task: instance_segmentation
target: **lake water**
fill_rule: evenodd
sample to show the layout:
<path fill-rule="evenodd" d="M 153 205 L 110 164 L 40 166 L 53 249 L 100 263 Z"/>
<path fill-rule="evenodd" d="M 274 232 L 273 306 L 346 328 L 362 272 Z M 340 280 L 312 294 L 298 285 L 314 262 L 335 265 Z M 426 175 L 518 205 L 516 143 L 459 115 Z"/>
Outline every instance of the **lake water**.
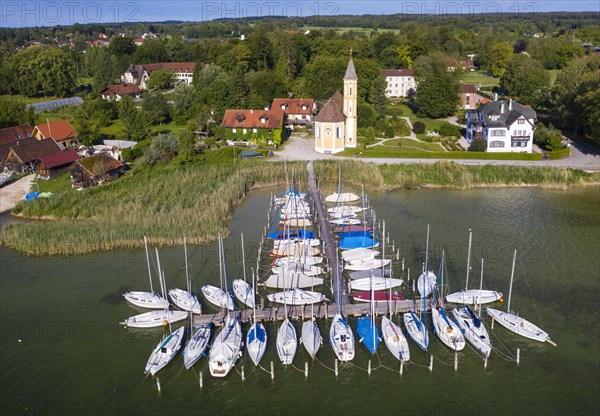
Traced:
<path fill-rule="evenodd" d="M 280 366 L 274 344 L 277 325 L 268 322 L 269 346 L 261 364 L 266 370 L 272 360 L 275 365 L 275 381 L 262 369 L 256 369 L 245 355 L 225 379 L 210 378 L 205 357 L 190 370 L 185 370 L 180 355 L 158 374 L 162 390 L 158 392 L 156 380 L 142 374 L 149 355 L 163 334 L 163 328 L 152 330 L 125 329 L 117 323 L 135 313 L 120 296 L 128 289 L 148 290 L 144 251 L 117 251 L 65 258 L 28 258 L 10 250 L 1 250 L 0 305 L 0 390 L 2 415 L 121 415 L 132 414 L 269 415 L 349 415 L 382 414 L 465 415 L 598 414 L 600 406 L 600 310 L 600 187 L 587 187 L 564 192 L 527 188 L 486 189 L 469 191 L 423 190 L 371 195 L 371 202 L 386 225 L 406 267 L 402 272 L 399 261 L 395 266 L 395 276 L 417 275 L 423 261 L 427 222 L 431 228 L 429 261 L 433 270 L 437 270 L 442 249 L 446 250 L 449 291 L 465 286 L 468 228 L 473 230 L 473 253 L 469 287 L 478 287 L 481 256 L 485 258 L 484 287 L 508 293 L 513 246 L 519 247 L 511 309 L 547 330 L 558 347 L 523 339 L 497 325 L 490 333 L 495 347 L 485 371 L 482 360 L 469 346 L 459 353 L 458 372 L 453 369 L 453 354 L 432 334 L 430 352 L 435 357 L 432 374 L 427 370 L 428 356 L 410 341 L 412 361 L 400 377 L 398 362 L 391 357 L 383 342 L 374 357 L 359 343 L 353 363 L 341 366 L 338 378 L 333 374 L 334 355 L 327 343 L 329 322 L 319 322 L 325 340 L 314 364 L 300 346 L 292 368 Z M 253 192 L 231 221 L 231 237 L 226 240 L 228 269 L 232 278 L 240 274 L 239 233 L 244 231 L 249 261 L 255 265 L 256 247 L 266 223 L 266 208 L 272 188 Z M 208 247 L 188 247 L 196 294 L 204 283 L 219 284 L 216 244 Z M 183 249 L 160 249 L 162 263 L 169 287 L 185 287 Z M 199 386 L 198 372 L 204 371 L 202 390 Z M 520 347 L 521 364 L 517 366 L 514 359 Z M 308 379 L 301 371 L 309 361 Z M 367 370 L 369 358 L 374 369 L 369 377 Z M 400 292 L 411 296 L 410 284 Z M 246 379 L 243 383 L 239 374 L 243 365 Z"/>

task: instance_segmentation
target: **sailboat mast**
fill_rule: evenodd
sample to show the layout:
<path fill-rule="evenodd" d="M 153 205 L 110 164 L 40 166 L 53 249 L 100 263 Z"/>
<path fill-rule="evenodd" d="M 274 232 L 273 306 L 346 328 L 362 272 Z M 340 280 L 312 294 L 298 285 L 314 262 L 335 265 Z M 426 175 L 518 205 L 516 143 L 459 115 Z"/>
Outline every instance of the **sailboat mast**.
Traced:
<path fill-rule="evenodd" d="M 468 288 L 469 274 L 470 268 L 471 252 L 472 236 L 472 232 L 470 228 L 469 231 L 469 236 L 468 251 L 467 266 L 466 275 L 465 292 Z"/>
<path fill-rule="evenodd" d="M 256 290 L 255 283 L 255 272 L 253 267 L 252 270 L 252 295 L 254 299 L 255 295 L 255 288 Z M 256 324 L 256 302 L 253 302 L 253 322 L 255 326 Z"/>
<path fill-rule="evenodd" d="M 157 264 L 159 279 L 160 286 L 162 294 L 162 296 L 166 299 L 165 289 L 163 286 L 163 281 L 161 277 L 162 270 L 161 268 L 159 256 L 157 247 L 155 250 L 157 260 Z"/>
<path fill-rule="evenodd" d="M 188 266 L 188 259 L 187 248 L 186 239 L 184 236 L 184 247 L 185 263 L 186 277 L 187 287 L 188 293 L 191 293 L 191 287 L 189 275 Z"/>
<path fill-rule="evenodd" d="M 218 236 L 218 242 L 219 262 L 219 268 L 220 284 L 221 290 L 223 287 L 223 268 L 222 253 L 222 249 L 221 240 L 222 238 L 220 233 Z"/>
<path fill-rule="evenodd" d="M 479 294 L 478 303 L 477 308 L 478 306 L 479 311 L 481 311 L 481 302 L 482 292 L 483 276 L 484 260 L 482 256 L 481 262 L 481 266 L 480 283 Z"/>
<path fill-rule="evenodd" d="M 244 242 L 244 237 L 242 232 L 241 235 L 241 248 L 242 254 L 243 272 L 244 282 L 247 282 L 246 273 L 245 255 Z"/>
<path fill-rule="evenodd" d="M 429 238 L 429 222 L 427 225 L 427 229 L 426 246 L 425 264 L 425 268 L 424 272 L 427 273 L 428 269 L 428 256 Z M 425 293 L 425 290 L 424 291 Z"/>
<path fill-rule="evenodd" d="M 375 314 L 374 301 L 373 280 L 373 272 L 371 271 L 370 281 L 371 309 L 371 330 L 373 337 L 373 348 L 375 348 Z"/>
<path fill-rule="evenodd" d="M 515 266 L 516 260 L 517 250 L 515 247 L 513 258 L 512 268 L 511 273 L 511 277 L 509 289 L 509 293 L 507 305 L 507 313 L 510 313 L 510 307 L 512 291 L 513 282 L 514 276 Z"/>
<path fill-rule="evenodd" d="M 145 236 L 144 235 L 144 240 L 146 256 L 148 273 L 149 281 L 150 285 L 151 293 L 154 293 L 153 288 L 152 280 L 151 275 L 150 263 L 148 249 L 147 237 Z"/>
<path fill-rule="evenodd" d="M 165 292 L 166 292 L 166 282 L 165 278 L 164 271 L 162 271 L 162 279 Z M 172 320 L 168 319 L 168 314 L 167 317 L 167 321 L 169 325 L 169 333 L 172 333 L 171 321 Z M 165 312 L 167 312 L 167 307 L 165 307 Z"/>

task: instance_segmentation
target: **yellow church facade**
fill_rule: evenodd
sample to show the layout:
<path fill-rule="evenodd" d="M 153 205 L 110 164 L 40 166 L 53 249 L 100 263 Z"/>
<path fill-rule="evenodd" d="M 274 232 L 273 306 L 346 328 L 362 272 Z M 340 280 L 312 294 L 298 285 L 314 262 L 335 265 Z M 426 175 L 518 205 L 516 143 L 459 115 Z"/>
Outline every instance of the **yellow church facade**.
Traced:
<path fill-rule="evenodd" d="M 322 108 L 318 115 L 314 118 L 315 146 L 315 151 L 326 154 L 334 154 L 342 151 L 348 148 L 357 148 L 357 84 L 358 80 L 352 58 L 350 58 L 344 79 L 344 96 L 337 90 Z"/>

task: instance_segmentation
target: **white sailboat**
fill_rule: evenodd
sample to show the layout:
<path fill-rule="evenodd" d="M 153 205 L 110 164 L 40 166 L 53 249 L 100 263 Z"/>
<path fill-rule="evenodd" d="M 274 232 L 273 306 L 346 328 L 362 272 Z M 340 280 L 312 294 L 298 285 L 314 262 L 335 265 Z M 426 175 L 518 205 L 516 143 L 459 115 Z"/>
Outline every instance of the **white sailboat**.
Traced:
<path fill-rule="evenodd" d="M 291 290 L 285 290 L 282 292 L 267 295 L 268 300 L 275 303 L 295 305 L 302 305 L 319 303 L 327 300 L 324 294 L 312 291 L 304 290 L 294 286 Z"/>
<path fill-rule="evenodd" d="M 242 332 L 240 323 L 237 317 L 228 315 L 223 328 L 217 335 L 210 349 L 208 362 L 209 364 L 209 370 L 212 376 L 221 378 L 226 376 L 234 366 L 237 360 L 241 356 L 242 338 Z"/>
<path fill-rule="evenodd" d="M 323 262 L 323 256 L 308 256 L 304 257 L 290 256 L 287 257 L 283 257 L 275 259 L 274 265 L 279 267 L 286 266 L 290 264 L 300 263 L 304 265 L 305 267 L 319 264 Z"/>
<path fill-rule="evenodd" d="M 295 287 L 300 288 L 307 288 L 313 286 L 319 286 L 323 284 L 324 280 L 323 278 L 316 277 L 294 272 L 295 273 L 283 273 L 270 275 L 268 279 L 263 283 L 266 287 L 276 289 L 290 289 Z"/>
<path fill-rule="evenodd" d="M 382 318 L 381 329 L 382 335 L 387 348 L 394 357 L 399 360 L 405 362 L 410 362 L 410 352 L 408 342 L 402 332 L 401 328 L 393 322 L 392 307 L 391 302 L 392 296 L 391 285 L 389 291 L 388 307 L 389 311 L 389 318 L 384 315 Z M 385 221 L 383 221 L 383 256 L 385 259 Z"/>
<path fill-rule="evenodd" d="M 245 256 L 244 243 L 243 232 L 241 235 L 242 254 L 243 280 L 237 279 L 232 282 L 233 292 L 236 298 L 241 302 L 251 308 L 253 308 L 255 304 L 255 298 L 254 291 L 251 286 L 247 283 L 246 278 Z"/>
<path fill-rule="evenodd" d="M 122 295 L 127 301 L 136 306 L 149 309 L 163 309 L 169 306 L 169 302 L 164 297 L 159 294 L 154 292 L 153 288 L 148 249 L 147 239 L 144 235 L 144 241 L 146 254 L 148 275 L 150 286 L 150 292 L 142 291 L 130 291 Z"/>
<path fill-rule="evenodd" d="M 297 349 L 297 337 L 295 328 L 289 319 L 288 319 L 286 298 L 285 293 L 283 297 L 284 303 L 284 307 L 285 319 L 279 328 L 276 341 L 276 347 L 279 358 L 284 365 L 288 365 L 292 363 Z"/>
<path fill-rule="evenodd" d="M 350 282 L 352 290 L 359 291 L 365 291 L 370 290 L 372 284 L 372 286 L 374 291 L 388 290 L 389 289 L 401 286 L 403 284 L 403 280 L 394 278 L 378 277 L 377 278 L 373 277 L 374 278 L 364 278 L 353 280 Z"/>
<path fill-rule="evenodd" d="M 247 334 L 246 341 L 246 345 L 249 356 L 255 365 L 258 366 L 266 350 L 267 342 L 267 333 L 264 325 L 256 320 L 256 307 L 253 303 L 253 323 Z M 253 280 L 253 294 L 255 290 L 255 281 L 254 270 L 252 270 Z"/>
<path fill-rule="evenodd" d="M 391 263 L 391 259 L 384 259 L 368 258 L 366 259 L 361 259 L 352 261 L 346 264 L 344 268 L 347 270 L 356 271 L 362 271 L 374 269 L 382 268 Z"/>
<path fill-rule="evenodd" d="M 379 251 L 374 250 L 366 248 L 356 248 L 343 251 L 341 253 L 343 261 L 350 262 L 357 261 L 365 259 L 372 259 L 379 255 Z"/>
<path fill-rule="evenodd" d="M 211 333 L 211 323 L 197 328 L 186 345 L 183 353 L 185 369 L 190 369 L 204 354 L 207 347 L 208 347 Z"/>
<path fill-rule="evenodd" d="M 550 339 L 549 334 L 534 324 L 513 313 L 510 309 L 511 298 L 517 250 L 515 248 L 513 259 L 507 309 L 505 312 L 490 308 L 486 309 L 487 314 L 494 320 L 496 321 L 509 330 L 521 336 L 540 342 L 547 342 L 556 347 L 556 344 Z"/>
<path fill-rule="evenodd" d="M 351 225 L 357 225 L 361 224 L 361 220 L 355 218 L 343 217 L 341 218 L 335 218 L 331 220 L 330 221 L 331 224 L 336 225 L 342 226 Z"/>
<path fill-rule="evenodd" d="M 319 349 L 322 344 L 322 337 L 317 323 L 314 317 L 311 318 L 303 323 L 300 342 L 304 345 L 304 347 L 310 356 L 314 359 Z"/>
<path fill-rule="evenodd" d="M 439 271 L 442 281 L 440 286 L 434 291 L 434 295 L 432 301 L 432 321 L 435 333 L 444 344 L 455 351 L 459 351 L 465 348 L 465 341 L 464 336 L 457 324 L 447 317 L 446 313 L 444 308 L 437 305 L 436 299 L 436 295 L 439 290 L 443 290 L 443 280 L 444 254 L 442 254 Z"/>
<path fill-rule="evenodd" d="M 349 203 L 358 201 L 361 197 L 353 193 L 343 193 L 333 192 L 335 193 L 331 194 L 325 198 L 325 201 L 329 203 Z"/>
<path fill-rule="evenodd" d="M 315 238 L 304 239 L 296 238 L 291 238 L 289 239 L 274 240 L 273 249 L 275 250 L 284 247 L 289 244 L 297 244 L 303 246 L 317 247 L 320 246 L 321 242 L 319 239 Z M 288 227 L 292 227 L 292 226 L 288 224 Z M 312 225 L 309 222 L 308 226 Z"/>
<path fill-rule="evenodd" d="M 488 332 L 483 322 L 476 312 L 468 306 L 463 306 L 452 310 L 452 314 L 457 324 L 463 333 L 466 340 L 472 344 L 475 349 L 484 355 L 484 357 L 489 357 L 492 347 Z M 484 262 L 482 257 L 481 266 L 480 289 L 481 289 L 483 282 L 483 266 Z M 479 303 L 479 308 L 481 308 L 481 303 Z"/>
<path fill-rule="evenodd" d="M 329 334 L 330 342 L 332 348 L 338 359 L 343 362 L 350 361 L 354 358 L 355 352 L 355 339 L 349 324 L 344 318 L 341 313 L 339 298 L 336 301 L 337 312 L 331 323 Z M 336 265 L 336 269 L 339 277 L 339 265 Z"/>
<path fill-rule="evenodd" d="M 479 290 L 475 289 L 468 289 L 471 250 L 472 234 L 471 230 L 469 230 L 469 239 L 467 263 L 467 267 L 465 289 L 463 290 L 446 295 L 445 300 L 449 303 L 454 303 L 466 305 L 470 305 L 490 303 L 500 300 L 502 297 L 502 293 L 490 290 L 483 290 L 481 284 Z"/>
<path fill-rule="evenodd" d="M 378 269 L 359 271 L 355 271 L 350 273 L 350 277 L 352 280 L 356 280 L 366 278 L 371 276 L 371 275 L 376 278 L 379 277 L 389 277 L 391 274 L 389 270 L 390 269 L 386 269 L 382 268 L 383 269 Z"/>
<path fill-rule="evenodd" d="M 422 313 L 423 320 L 413 311 L 408 312 L 403 314 L 403 320 L 409 336 L 422 350 L 427 351 L 429 343 L 429 341 L 426 316 L 427 318 L 427 304 L 425 296 L 421 295 L 423 306 L 423 315 Z"/>
<path fill-rule="evenodd" d="M 170 298 L 177 307 L 186 311 L 197 314 L 201 314 L 201 306 L 199 301 L 195 295 L 191 291 L 191 285 L 189 273 L 188 268 L 188 263 L 187 246 L 185 236 L 184 239 L 184 243 L 185 263 L 186 275 L 187 291 L 178 288 L 169 290 L 168 294 Z"/>
<path fill-rule="evenodd" d="M 307 276 L 316 276 L 323 273 L 323 268 L 319 266 L 312 265 L 310 266 L 306 266 L 300 263 L 289 263 L 284 266 L 276 266 L 272 267 L 272 272 L 276 274 L 289 273 L 301 273 Z"/>
<path fill-rule="evenodd" d="M 224 276 L 224 260 L 222 242 L 222 237 L 219 233 L 219 267 L 221 288 L 211 285 L 206 285 L 202 286 L 201 290 L 203 294 L 209 302 L 218 307 L 227 309 L 231 311 L 235 310 L 235 306 L 231 294 L 227 290 L 223 290 L 224 282 L 226 279 Z"/>
<path fill-rule="evenodd" d="M 145 374 L 154 376 L 157 372 L 166 366 L 177 354 L 181 347 L 186 327 L 182 326 L 175 331 L 170 333 L 166 338 L 159 343 L 150 356 L 145 368 Z"/>
<path fill-rule="evenodd" d="M 422 297 L 426 297 L 434 291 L 436 286 L 437 281 L 437 277 L 433 272 L 428 270 L 428 258 L 429 236 L 429 224 L 427 224 L 427 233 L 426 246 L 425 263 L 423 273 L 418 277 L 417 282 L 417 288 Z"/>

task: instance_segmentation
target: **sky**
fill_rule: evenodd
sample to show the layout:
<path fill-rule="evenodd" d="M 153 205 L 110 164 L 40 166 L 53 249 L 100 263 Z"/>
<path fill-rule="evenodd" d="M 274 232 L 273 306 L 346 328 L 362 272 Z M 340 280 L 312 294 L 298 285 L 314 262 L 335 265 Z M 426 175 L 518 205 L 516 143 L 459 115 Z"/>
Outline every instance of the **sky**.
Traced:
<path fill-rule="evenodd" d="M 438 1 L 424 0 L 407 1 L 403 0 L 341 0 L 333 1 L 311 0 L 289 0 L 205 1 L 123 0 L 44 0 L 38 1 L 24 0 L 0 0 L 0 27 L 23 27 L 65 25 L 91 23 L 148 21 L 159 22 L 169 20 L 196 21 L 207 21 L 220 18 L 235 18 L 261 16 L 321 16 L 404 13 L 409 14 L 466 14 L 512 12 L 525 13 L 559 11 L 593 11 L 600 12 L 600 0 L 584 0 L 580 1 L 564 0 L 534 0 L 442 0 Z"/>

